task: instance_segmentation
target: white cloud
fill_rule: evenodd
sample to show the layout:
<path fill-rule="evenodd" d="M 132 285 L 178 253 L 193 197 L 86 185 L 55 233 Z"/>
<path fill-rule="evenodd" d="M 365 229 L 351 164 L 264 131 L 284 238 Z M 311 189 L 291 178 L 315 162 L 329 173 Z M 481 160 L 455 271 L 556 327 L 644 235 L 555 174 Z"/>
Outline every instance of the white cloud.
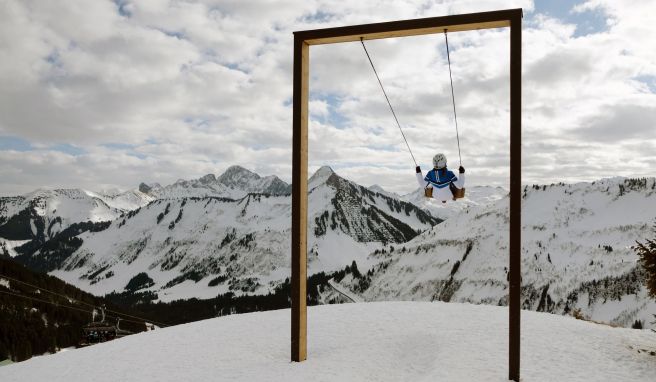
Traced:
<path fill-rule="evenodd" d="M 122 1 L 124 16 L 112 0 L 54 2 L 5 0 L 0 6 L 0 56 L 0 100 L 0 135 L 28 140 L 35 150 L 0 150 L 1 194 L 10 194 L 48 185 L 94 188 L 94 184 L 132 188 L 142 181 L 163 183 L 220 172 L 232 164 L 240 164 L 263 174 L 278 174 L 289 181 L 291 170 L 292 31 L 297 30 L 516 7 L 524 7 L 523 52 L 523 112 L 524 178 L 526 182 L 571 181 L 613 175 L 653 175 L 655 140 L 651 129 L 656 102 L 653 92 L 641 79 L 656 77 L 656 59 L 653 2 L 591 0 L 573 7 L 572 12 L 598 11 L 607 15 L 608 30 L 575 37 L 576 26 L 534 12 L 533 1 L 400 1 L 370 0 L 355 2 L 313 1 Z M 310 163 L 314 168 L 327 163 L 363 185 L 377 183 L 400 193 L 413 189 L 413 164 L 359 43 L 311 47 Z M 472 184 L 508 184 L 508 33 L 505 29 L 451 34 L 449 38 L 463 158 Z M 366 42 L 418 162 L 428 166 L 435 151 L 445 152 L 454 167 L 458 158 L 442 34 Z M 52 150 L 53 144 L 68 143 L 85 151 L 77 156 Z M 598 164 L 608 157 L 621 158 L 623 165 L 613 173 Z M 129 144 L 108 149 L 105 143 Z"/>

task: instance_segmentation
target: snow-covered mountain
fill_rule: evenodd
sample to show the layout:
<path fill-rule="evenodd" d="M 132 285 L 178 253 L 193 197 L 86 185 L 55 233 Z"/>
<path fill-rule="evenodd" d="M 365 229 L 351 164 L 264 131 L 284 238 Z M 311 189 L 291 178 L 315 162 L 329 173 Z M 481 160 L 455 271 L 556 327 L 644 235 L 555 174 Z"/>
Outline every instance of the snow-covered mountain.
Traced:
<path fill-rule="evenodd" d="M 50 238 L 75 223 L 88 222 L 94 223 L 113 220 L 123 213 L 142 206 L 153 200 L 152 197 L 137 191 L 128 191 L 120 194 L 106 195 L 80 189 L 63 189 L 47 190 L 41 189 L 25 195 L 13 197 L 0 197 L 0 237 L 6 240 L 27 240 L 38 239 L 42 241 Z"/>
<path fill-rule="evenodd" d="M 239 166 L 231 166 L 218 178 L 212 174 L 196 179 L 187 181 L 181 180 L 171 185 L 163 187 L 156 183 L 150 186 L 143 183 L 136 189 L 125 191 L 114 191 L 97 192 L 79 189 L 59 189 L 51 190 L 41 189 L 25 195 L 10 197 L 0 197 L 0 255 L 8 255 L 14 257 L 20 253 L 14 249 L 26 244 L 31 248 L 23 248 L 23 252 L 31 253 L 63 231 L 70 228 L 70 232 L 67 236 L 88 230 L 93 224 L 112 221 L 124 214 L 142 207 L 156 199 L 211 196 L 233 198 L 241 198 L 250 193 L 261 193 L 273 195 L 286 195 L 290 193 L 291 186 L 275 176 L 262 177 Z"/>
<path fill-rule="evenodd" d="M 656 312 L 656 302 L 648 297 L 644 285 L 644 275 L 630 246 L 654 235 L 652 227 L 656 218 L 656 178 L 631 179 L 615 178 L 589 183 L 526 186 L 522 198 L 522 307 L 527 309 L 565 314 L 579 309 L 582 315 L 592 319 L 628 327 L 636 320 L 651 323 Z M 379 263 L 361 279 L 346 277 L 342 284 L 361 294 L 367 300 L 435 300 L 505 305 L 507 301 L 508 239 L 508 196 L 489 206 L 471 206 L 401 246 L 395 245 L 371 253 L 370 260 Z"/>
<path fill-rule="evenodd" d="M 246 195 L 236 199 L 215 196 L 166 198 L 157 199 L 145 206 L 123 214 L 109 223 L 80 228 L 79 232 L 69 230 L 54 238 L 48 244 L 30 248 L 28 244 L 13 250 L 24 253 L 17 260 L 46 271 L 83 289 L 96 294 L 127 290 L 154 291 L 163 300 L 194 297 L 212 297 L 229 291 L 237 293 L 267 293 L 290 276 L 290 252 L 291 196 L 240 191 Z M 366 257 L 370 252 L 390 243 L 400 244 L 440 222 L 429 214 L 413 205 L 372 191 L 340 177 L 328 167 L 322 167 L 309 179 L 309 273 L 341 269 L 355 260 L 364 267 L 372 265 Z M 215 183 L 225 185 L 231 182 L 235 194 L 242 187 L 248 189 L 254 186 L 250 179 L 230 174 Z M 267 186 L 270 191 L 274 181 Z"/>
<path fill-rule="evenodd" d="M 289 277 L 291 202 L 288 185 L 275 176 L 263 177 L 235 165 L 219 177 L 211 175 L 166 186 L 142 184 L 138 190 L 109 195 L 78 190 L 39 191 L 25 196 L 0 199 L 0 255 L 9 255 L 32 268 L 51 273 L 83 289 L 100 295 L 112 291 L 147 291 L 156 293 L 162 301 L 193 297 L 215 297 L 218 293 L 265 294 Z M 340 270 L 355 261 L 362 276 L 348 275 L 340 280 L 342 286 L 367 300 L 413 299 L 505 304 L 507 292 L 508 193 L 503 188 L 483 187 L 467 188 L 467 198 L 444 204 L 423 198 L 421 189 L 400 199 L 378 187 L 366 188 L 338 176 L 328 167 L 321 167 L 309 180 L 308 274 Z M 642 286 L 644 277 L 629 246 L 652 235 L 651 227 L 656 217 L 656 179 L 613 178 L 589 183 L 526 186 L 523 195 L 523 307 L 562 314 L 576 310 L 593 319 L 627 326 L 637 319 L 648 325 L 656 308 Z M 341 300 L 336 296 L 324 296 L 322 301 Z"/>
<path fill-rule="evenodd" d="M 141 333 L 82 349 L 73 349 L 0 368 L 2 382 L 35 381 L 65 382 L 92 379 L 97 382 L 124 381 L 198 381 L 210 380 L 231 381 L 438 381 L 460 382 L 483 381 L 508 381 L 508 312 L 506 308 L 452 303 L 387 302 L 315 306 L 308 309 L 308 358 L 304 363 L 290 362 L 289 309 L 227 316 Z M 656 380 L 654 361 L 654 334 L 647 330 L 624 329 L 541 313 L 523 311 L 522 316 L 522 347 L 521 380 L 537 382 L 566 381 L 570 382 L 613 381 L 650 382 Z"/>
<path fill-rule="evenodd" d="M 289 195 L 292 187 L 274 175 L 263 177 L 240 166 L 235 165 L 228 168 L 224 173 L 217 177 L 213 174 L 208 174 L 198 179 L 188 180 L 179 180 L 173 184 L 163 187 L 156 183 L 149 185 L 143 183 L 139 186 L 139 190 L 158 199 L 165 199 L 185 197 L 205 197 L 209 196 L 239 199 L 250 193 L 259 193 L 273 195 Z"/>

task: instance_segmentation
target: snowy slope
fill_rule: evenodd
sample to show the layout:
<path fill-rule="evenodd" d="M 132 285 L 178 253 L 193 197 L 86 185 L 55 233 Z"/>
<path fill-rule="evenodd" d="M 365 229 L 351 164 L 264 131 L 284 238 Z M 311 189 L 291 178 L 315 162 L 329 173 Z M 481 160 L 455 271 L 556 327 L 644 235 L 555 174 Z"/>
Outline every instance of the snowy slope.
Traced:
<path fill-rule="evenodd" d="M 197 297 L 213 297 L 220 293 L 267 293 L 290 275 L 290 248 L 291 198 L 287 195 L 248 194 L 240 199 L 208 197 L 160 199 L 118 218 L 106 229 L 76 235 L 84 243 L 70 255 L 48 270 L 54 275 L 92 293 L 99 294 L 123 290 L 133 277 L 145 271 L 153 284 L 142 290 L 157 292 L 161 300 Z M 376 193 L 340 177 L 325 166 L 310 179 L 308 262 L 309 274 L 340 269 L 356 261 L 365 268 L 372 265 L 366 255 L 388 243 L 402 243 L 416 236 L 418 232 L 437 224 L 437 220 L 413 205 Z"/>
<path fill-rule="evenodd" d="M 419 188 L 413 192 L 402 196 L 401 199 L 414 204 L 421 208 L 429 211 L 435 216 L 441 219 L 447 219 L 461 213 L 469 208 L 489 206 L 508 195 L 508 191 L 500 187 L 482 186 L 466 187 L 465 197 L 454 202 L 443 203 L 434 199 L 424 197 L 424 188 Z"/>
<path fill-rule="evenodd" d="M 644 275 L 637 263 L 637 257 L 630 248 L 636 241 L 653 236 L 652 226 L 656 217 L 656 178 L 636 180 L 616 178 L 590 183 L 526 187 L 522 197 L 522 306 L 526 309 L 566 314 L 578 309 L 592 319 L 628 327 L 636 320 L 651 323 L 656 312 L 656 303 L 648 297 L 644 285 Z M 434 300 L 496 304 L 507 304 L 508 229 L 508 197 L 490 206 L 469 208 L 401 246 L 373 252 L 371 258 L 380 262 L 371 272 L 366 290 L 358 292 L 367 300 Z"/>
<path fill-rule="evenodd" d="M 27 210 L 34 216 L 44 217 L 48 222 L 57 217 L 61 217 L 64 225 L 69 225 L 74 222 L 85 221 L 89 220 L 94 221 L 111 220 L 121 213 L 108 205 L 101 199 L 88 194 L 84 190 L 76 189 L 65 189 L 49 190 L 41 189 L 20 197 L 4 198 L 0 201 L 0 215 L 5 222 L 22 211 Z"/>
<path fill-rule="evenodd" d="M 382 186 L 376 184 L 371 186 L 367 188 L 371 191 L 376 192 L 392 197 L 400 199 L 402 198 L 402 196 L 396 193 L 383 189 Z"/>
<path fill-rule="evenodd" d="M 142 206 L 154 199 L 150 196 L 134 191 L 109 196 L 89 191 L 78 189 L 62 189 L 48 190 L 42 189 L 22 196 L 0 198 L 0 237 L 9 240 L 28 240 L 36 238 L 43 240 L 52 237 L 73 224 L 87 221 L 94 222 L 108 221 L 116 218 L 122 213 Z"/>
<path fill-rule="evenodd" d="M 507 349 L 508 317 L 506 308 L 461 304 L 397 302 L 311 306 L 308 312 L 308 359 L 302 363 L 290 362 L 290 340 L 289 309 L 223 317 L 142 333 L 99 345 L 36 358 L 0 368 L 1 381 L 72 381 L 92 379 L 96 381 L 309 381 L 506 381 L 508 374 Z M 620 329 L 548 314 L 523 311 L 522 316 L 522 350 L 521 379 L 528 382 L 553 381 L 656 381 L 656 357 L 648 353 L 656 349 L 656 334 L 646 330 Z"/>
<path fill-rule="evenodd" d="M 130 211 L 141 207 L 156 199 L 152 196 L 146 194 L 136 189 L 118 193 L 98 193 L 91 191 L 85 191 L 87 195 L 103 200 L 107 205 L 118 210 L 125 211 Z"/>
<path fill-rule="evenodd" d="M 16 247 L 19 247 L 31 241 L 29 240 L 8 240 L 0 237 L 0 255 L 11 257 L 15 257 L 19 255 L 15 250 Z"/>

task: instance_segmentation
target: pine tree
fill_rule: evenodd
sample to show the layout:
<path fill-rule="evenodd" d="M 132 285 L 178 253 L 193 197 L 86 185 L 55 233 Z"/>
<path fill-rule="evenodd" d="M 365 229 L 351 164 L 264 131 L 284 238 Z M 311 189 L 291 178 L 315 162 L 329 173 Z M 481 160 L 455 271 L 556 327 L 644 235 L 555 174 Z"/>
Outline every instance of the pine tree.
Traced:
<path fill-rule="evenodd" d="M 647 287 L 650 296 L 656 298 L 656 237 L 654 240 L 646 239 L 645 243 L 635 242 L 638 244 L 632 247 L 640 258 L 640 263 L 647 273 Z M 656 232 L 656 225 L 655 230 Z"/>
<path fill-rule="evenodd" d="M 639 262 L 646 271 L 647 275 L 646 285 L 650 296 L 656 299 L 656 238 L 651 240 L 647 238 L 644 244 L 638 241 L 636 245 L 631 248 L 636 252 L 640 259 Z M 656 232 L 656 225 L 654 225 L 654 232 Z"/>
<path fill-rule="evenodd" d="M 351 265 L 350 270 L 352 274 L 355 278 L 360 278 L 361 276 L 361 275 L 357 267 L 357 264 L 355 260 L 353 260 Z"/>

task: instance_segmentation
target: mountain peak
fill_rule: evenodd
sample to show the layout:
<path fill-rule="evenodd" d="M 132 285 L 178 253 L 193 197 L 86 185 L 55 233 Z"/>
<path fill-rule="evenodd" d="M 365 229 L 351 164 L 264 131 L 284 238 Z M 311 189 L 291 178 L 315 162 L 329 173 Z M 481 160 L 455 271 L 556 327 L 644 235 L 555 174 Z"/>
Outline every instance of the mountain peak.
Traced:
<path fill-rule="evenodd" d="M 311 189 L 320 185 L 324 183 L 333 175 L 335 175 L 335 173 L 331 167 L 324 165 L 317 170 L 310 178 L 308 188 Z"/>
<path fill-rule="evenodd" d="M 215 175 L 210 173 L 200 178 L 199 179 L 200 182 L 204 184 L 208 184 L 216 182 L 216 178 Z"/>
<path fill-rule="evenodd" d="M 329 176 L 335 173 L 333 169 L 329 166 L 326 165 L 322 166 L 315 172 L 314 176 Z"/>
<path fill-rule="evenodd" d="M 217 178 L 217 181 L 228 187 L 233 188 L 244 188 L 251 181 L 260 179 L 259 175 L 245 168 L 238 165 L 232 165 L 226 169 L 226 171 Z"/>
<path fill-rule="evenodd" d="M 146 184 L 142 182 L 142 183 L 139 184 L 138 189 L 140 192 L 148 194 L 152 189 L 152 187 L 151 187 Z"/>
<path fill-rule="evenodd" d="M 232 165 L 226 169 L 226 170 L 223 174 L 219 176 L 218 180 L 220 181 L 223 179 L 232 179 L 236 177 L 244 177 L 244 176 L 248 177 L 259 178 L 259 175 L 241 166 L 237 165 Z"/>

